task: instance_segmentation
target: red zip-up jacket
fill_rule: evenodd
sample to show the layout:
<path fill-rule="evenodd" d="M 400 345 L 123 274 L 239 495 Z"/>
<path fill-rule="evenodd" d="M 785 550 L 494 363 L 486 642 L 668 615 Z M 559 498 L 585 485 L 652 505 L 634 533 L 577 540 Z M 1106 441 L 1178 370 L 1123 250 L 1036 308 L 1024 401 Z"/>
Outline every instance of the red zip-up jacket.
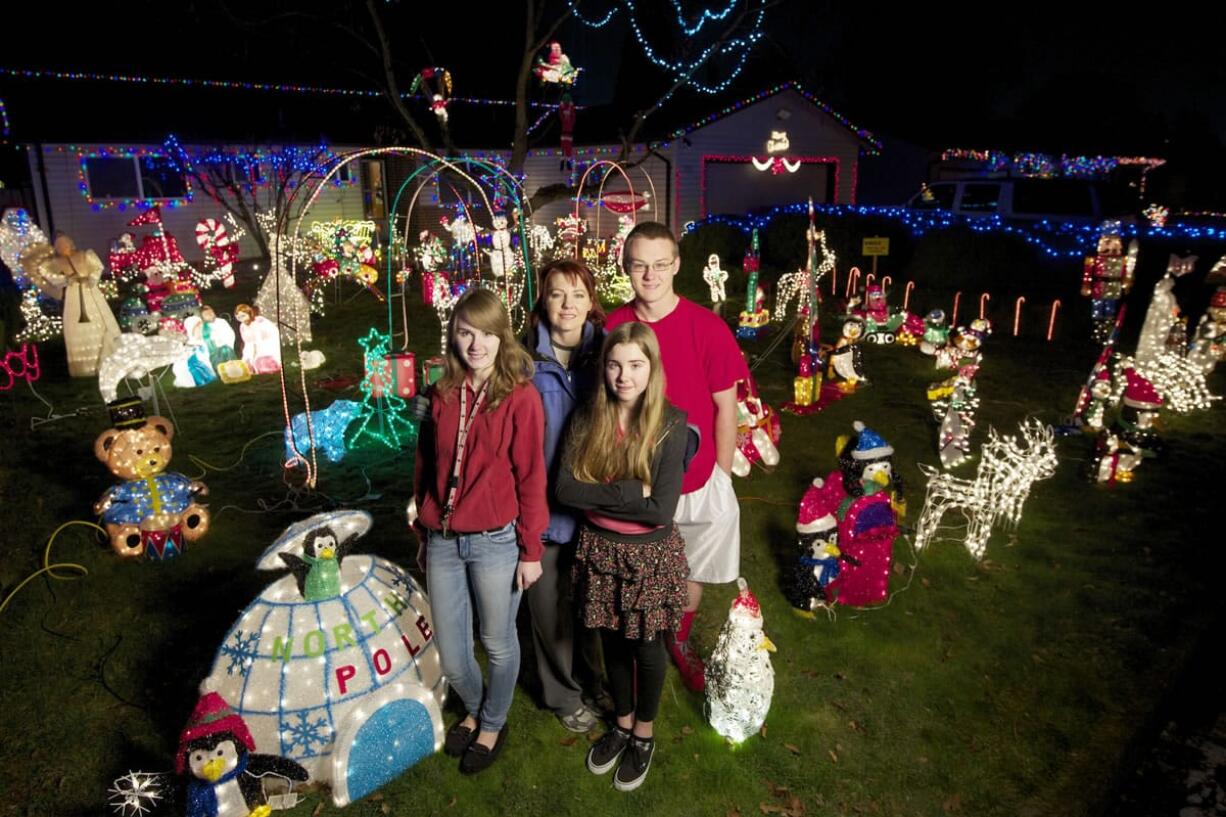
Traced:
<path fill-rule="evenodd" d="M 450 529 L 463 534 L 491 530 L 515 521 L 521 561 L 540 561 L 543 546 L 542 537 L 549 523 L 544 456 L 544 412 L 539 394 L 530 381 L 517 386 L 494 411 L 484 404 L 469 433 L 454 512 L 450 520 Z M 447 400 L 436 393 L 431 397 L 430 420 L 421 425 L 416 458 L 414 488 L 418 514 L 414 529 L 424 542 L 428 530 L 441 530 L 448 481 L 454 462 L 456 439 L 460 421 L 459 393 L 452 393 Z M 468 408 L 471 413 L 476 395 L 466 382 Z"/>

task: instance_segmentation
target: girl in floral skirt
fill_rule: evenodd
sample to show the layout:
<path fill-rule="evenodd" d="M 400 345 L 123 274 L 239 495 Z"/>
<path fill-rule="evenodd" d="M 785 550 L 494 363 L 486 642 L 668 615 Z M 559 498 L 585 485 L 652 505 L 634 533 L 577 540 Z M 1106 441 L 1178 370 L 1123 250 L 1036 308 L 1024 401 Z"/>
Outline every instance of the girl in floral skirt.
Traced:
<path fill-rule="evenodd" d="M 602 351 L 604 385 L 575 419 L 563 456 L 556 491 L 558 502 L 584 512 L 585 518 L 576 553 L 575 586 L 586 626 L 600 629 L 607 676 L 616 708 L 616 725 L 587 752 L 587 767 L 597 775 L 615 768 L 614 785 L 621 792 L 636 789 L 646 777 L 654 751 L 653 723 L 658 710 L 668 660 L 662 637 L 677 628 L 686 602 L 687 565 L 683 541 L 672 519 L 680 495 L 689 439 L 684 413 L 664 399 L 664 377 L 656 336 L 648 324 L 632 322 L 621 325 L 607 336 Z"/>

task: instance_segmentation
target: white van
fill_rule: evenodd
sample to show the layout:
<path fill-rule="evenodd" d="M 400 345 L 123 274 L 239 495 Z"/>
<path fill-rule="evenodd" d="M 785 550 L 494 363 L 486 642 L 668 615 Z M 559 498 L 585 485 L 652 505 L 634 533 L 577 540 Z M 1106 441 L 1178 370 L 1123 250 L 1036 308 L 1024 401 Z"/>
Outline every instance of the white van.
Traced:
<path fill-rule="evenodd" d="M 1006 220 L 1029 221 L 1043 220 L 1090 224 L 1097 224 L 1108 218 L 1126 218 L 1133 215 L 1126 198 L 1106 185 L 1080 179 L 1002 178 L 998 179 L 971 179 L 930 182 L 906 203 L 906 208 L 916 210 L 942 210 L 969 217 L 998 216 Z"/>

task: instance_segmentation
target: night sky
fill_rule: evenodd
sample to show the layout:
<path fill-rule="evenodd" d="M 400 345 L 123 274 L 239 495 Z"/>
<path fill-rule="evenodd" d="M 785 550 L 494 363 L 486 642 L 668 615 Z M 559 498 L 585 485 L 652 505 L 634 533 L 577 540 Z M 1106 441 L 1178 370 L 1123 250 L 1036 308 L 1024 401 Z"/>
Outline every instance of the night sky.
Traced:
<path fill-rule="evenodd" d="M 769 6 L 762 39 L 742 75 L 718 101 L 732 101 L 784 80 L 799 79 L 813 93 L 873 132 L 932 149 L 951 146 L 1078 153 L 1219 155 L 1226 137 L 1226 66 L 1220 58 L 1221 13 L 1168 3 L 1145 18 L 1112 5 L 1092 12 L 1075 3 L 1018 5 L 1012 12 L 980 4 L 913 4 L 888 10 L 880 4 L 786 0 Z M 11 39 L 0 62 L 6 68 L 35 68 L 294 83 L 343 87 L 371 87 L 379 66 L 374 54 L 342 30 L 347 26 L 370 31 L 364 4 L 283 2 L 217 3 L 142 2 L 102 3 L 31 38 Z M 521 3 L 462 6 L 423 2 L 379 2 L 405 86 L 422 65 L 445 65 L 455 77 L 455 95 L 510 98 L 523 41 Z M 141 106 L 133 86 L 89 82 L 29 83 L 0 76 L 0 99 L 8 99 L 15 140 L 48 138 L 43 129 L 77 105 L 89 105 L 89 121 L 72 124 L 84 142 L 95 128 L 114 133 L 118 124 L 155 132 L 213 132 L 219 140 L 253 122 L 276 128 L 277 106 L 264 94 L 235 94 L 223 105 L 220 91 L 189 116 L 181 93 Z M 629 113 L 650 103 L 667 85 L 666 75 L 644 59 L 623 14 L 598 32 L 571 21 L 558 35 L 575 64 L 586 68 L 575 94 L 579 104 L 614 106 L 588 123 L 628 121 Z M 376 100 L 344 105 L 320 102 L 314 127 L 333 138 L 351 138 L 398 121 L 386 103 Z M 675 50 L 677 43 L 672 2 L 641 2 L 640 22 L 662 49 Z M 717 100 L 683 91 L 655 118 L 658 126 L 688 120 L 721 106 Z M 34 112 L 22 100 L 34 93 L 62 100 L 55 111 Z M 599 0 L 579 5 L 587 17 L 602 17 L 612 2 Z M 695 16 L 704 3 L 683 2 L 686 12 Z M 707 0 L 708 7 L 723 7 L 725 0 Z M 296 138 L 311 126 L 294 125 Z"/>

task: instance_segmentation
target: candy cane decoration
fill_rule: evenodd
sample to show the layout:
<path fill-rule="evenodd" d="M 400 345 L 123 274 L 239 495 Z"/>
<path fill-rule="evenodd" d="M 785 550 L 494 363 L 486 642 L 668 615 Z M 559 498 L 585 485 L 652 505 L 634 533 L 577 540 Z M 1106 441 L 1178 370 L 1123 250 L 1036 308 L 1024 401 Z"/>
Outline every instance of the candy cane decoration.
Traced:
<path fill-rule="evenodd" d="M 881 286 L 884 295 L 888 288 L 892 283 L 892 277 L 888 275 L 884 275 L 881 280 Z"/>
<path fill-rule="evenodd" d="M 980 306 L 979 313 L 979 317 L 981 320 L 985 318 L 986 310 L 986 304 L 990 299 L 990 293 L 985 292 L 981 294 L 979 305 Z"/>
<path fill-rule="evenodd" d="M 872 285 L 875 278 L 874 274 L 870 272 L 865 277 L 865 287 L 866 291 Z"/>
<path fill-rule="evenodd" d="M 837 267 L 831 269 L 831 295 L 833 296 L 837 294 Z"/>
<path fill-rule="evenodd" d="M 1019 296 L 1015 302 L 1015 310 L 1013 328 L 1013 336 L 1016 337 L 1019 333 L 1021 313 L 1022 307 L 1026 301 L 1025 296 Z"/>
<path fill-rule="evenodd" d="M 958 315 L 961 291 L 957 291 L 954 298 L 950 323 L 951 327 L 957 325 L 957 315 Z"/>
<path fill-rule="evenodd" d="M 1051 306 L 1048 329 L 1046 338 L 1049 343 L 1052 340 L 1057 313 L 1061 305 L 1060 299 L 1056 299 Z"/>
<path fill-rule="evenodd" d="M 857 290 L 861 273 L 858 267 L 852 267 L 849 273 L 845 295 L 845 297 L 850 297 L 851 293 Z"/>
<path fill-rule="evenodd" d="M 224 224 L 213 218 L 207 218 L 197 223 L 195 231 L 197 243 L 201 250 L 209 255 L 216 264 L 218 276 L 224 288 L 234 287 L 233 264 L 239 260 L 239 247 L 237 241 L 232 240 Z"/>
<path fill-rule="evenodd" d="M 910 295 L 914 286 L 914 281 L 909 281 L 905 288 L 903 309 L 905 312 L 908 308 Z"/>

